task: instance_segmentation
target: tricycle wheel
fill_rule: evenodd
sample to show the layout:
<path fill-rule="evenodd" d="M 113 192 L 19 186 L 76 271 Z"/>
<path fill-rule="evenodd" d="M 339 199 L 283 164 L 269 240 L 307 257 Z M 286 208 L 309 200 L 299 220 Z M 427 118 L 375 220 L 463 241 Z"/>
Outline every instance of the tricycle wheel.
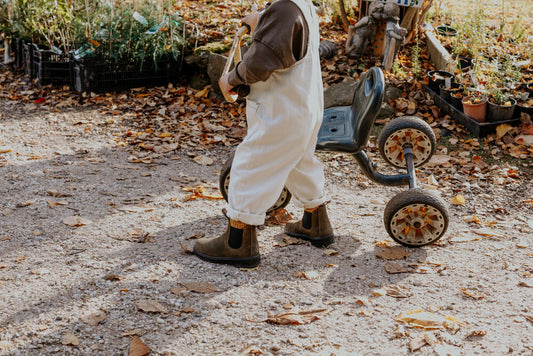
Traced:
<path fill-rule="evenodd" d="M 233 153 L 224 164 L 221 171 L 219 178 L 219 188 L 224 199 L 228 202 L 228 193 L 230 178 L 230 173 L 232 164 L 234 157 Z M 268 209 L 266 213 L 267 215 L 273 211 L 279 209 L 286 207 L 290 201 L 292 196 L 288 189 L 284 187 L 277 201 Z"/>
<path fill-rule="evenodd" d="M 435 193 L 418 188 L 414 188 L 400 193 L 391 199 L 387 205 L 384 212 L 384 220 L 386 229 L 388 233 L 396 242 L 409 247 L 419 247 L 431 244 L 440 239 L 446 231 L 448 226 L 449 218 L 448 210 L 443 200 Z"/>
<path fill-rule="evenodd" d="M 436 140 L 435 135 L 429 124 L 417 117 L 402 117 L 388 122 L 383 128 L 378 138 L 378 147 L 383 158 L 390 164 L 398 168 L 406 168 L 406 162 L 404 158 L 404 149 L 410 146 L 413 150 L 415 167 L 423 166 L 432 156 L 434 152 L 436 144 Z"/>

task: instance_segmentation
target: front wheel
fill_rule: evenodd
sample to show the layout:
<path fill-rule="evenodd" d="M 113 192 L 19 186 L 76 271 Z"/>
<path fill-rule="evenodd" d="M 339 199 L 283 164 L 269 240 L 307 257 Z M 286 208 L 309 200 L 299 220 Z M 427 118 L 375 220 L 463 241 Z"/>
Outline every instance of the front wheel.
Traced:
<path fill-rule="evenodd" d="M 391 199 L 387 205 L 384 212 L 384 219 L 386 230 L 393 240 L 403 245 L 410 247 L 419 247 L 431 244 L 438 240 L 443 236 L 447 229 L 449 220 L 449 214 L 446 205 L 442 199 L 435 193 L 418 188 L 401 192 Z"/>
<path fill-rule="evenodd" d="M 227 203 L 228 199 L 228 193 L 230 180 L 230 176 L 231 168 L 234 157 L 233 153 L 224 164 L 222 168 L 221 172 L 219 176 L 219 187 L 222 195 Z M 268 209 L 266 213 L 267 215 L 276 210 L 281 209 L 287 206 L 292 196 L 288 189 L 284 187 L 277 201 Z"/>

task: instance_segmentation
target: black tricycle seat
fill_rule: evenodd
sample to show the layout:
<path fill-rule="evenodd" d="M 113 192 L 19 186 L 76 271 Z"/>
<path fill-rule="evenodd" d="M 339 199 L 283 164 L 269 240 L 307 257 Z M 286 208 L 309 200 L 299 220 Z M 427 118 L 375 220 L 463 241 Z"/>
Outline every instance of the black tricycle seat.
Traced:
<path fill-rule="evenodd" d="M 385 82 L 383 72 L 379 67 L 374 67 L 364 73 L 357 84 L 351 106 L 346 106 L 329 108 L 325 110 L 322 124 L 318 136 L 317 149 L 323 151 L 329 151 L 353 153 L 359 153 L 366 145 L 377 115 L 381 107 L 385 89 Z"/>

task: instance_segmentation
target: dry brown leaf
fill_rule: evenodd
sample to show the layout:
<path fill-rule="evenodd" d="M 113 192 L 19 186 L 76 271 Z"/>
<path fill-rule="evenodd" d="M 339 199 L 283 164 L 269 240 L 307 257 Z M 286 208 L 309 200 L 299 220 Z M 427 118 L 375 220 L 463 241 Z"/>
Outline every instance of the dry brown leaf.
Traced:
<path fill-rule="evenodd" d="M 296 271 L 291 275 L 294 277 L 300 278 L 304 278 L 310 280 L 318 278 L 319 275 L 317 271 L 310 271 L 304 272 Z"/>
<path fill-rule="evenodd" d="M 66 332 L 62 338 L 62 344 L 65 345 L 78 346 L 79 344 L 79 339 L 70 332 Z"/>
<path fill-rule="evenodd" d="M 384 269 L 389 273 L 392 274 L 405 273 L 410 272 L 410 270 L 399 264 L 394 262 L 388 262 L 384 265 Z"/>
<path fill-rule="evenodd" d="M 107 316 L 105 312 L 103 311 L 97 311 L 97 312 L 82 316 L 81 319 L 83 322 L 92 326 L 96 326 L 100 323 L 105 320 Z"/>
<path fill-rule="evenodd" d="M 452 198 L 451 200 L 451 204 L 456 205 L 464 205 L 466 202 L 465 197 L 463 195 L 459 194 L 458 195 Z"/>
<path fill-rule="evenodd" d="M 411 292 L 409 288 L 404 286 L 398 285 L 389 285 L 382 288 L 386 291 L 386 295 L 396 298 L 406 298 L 411 296 Z"/>
<path fill-rule="evenodd" d="M 404 249 L 400 247 L 390 247 L 383 249 L 377 253 L 376 252 L 376 257 L 378 257 L 385 260 L 398 260 L 403 259 L 409 256 L 411 252 L 408 252 Z"/>
<path fill-rule="evenodd" d="M 292 216 L 290 214 L 287 210 L 282 208 L 283 209 L 277 209 L 271 212 L 266 218 L 265 224 L 270 225 L 281 225 L 285 224 L 291 220 L 292 220 Z"/>
<path fill-rule="evenodd" d="M 285 247 L 291 245 L 296 245 L 303 244 L 306 242 L 301 239 L 295 238 L 296 237 L 291 237 L 287 235 L 286 234 L 283 238 L 283 241 L 279 243 L 276 245 L 275 246 L 281 247 Z"/>
<path fill-rule="evenodd" d="M 451 328 L 456 325 L 461 323 L 456 319 L 448 316 L 444 317 L 433 313 L 425 312 L 422 310 L 415 310 L 400 314 L 395 320 L 403 322 L 413 327 L 429 330 L 445 328 Z"/>
<path fill-rule="evenodd" d="M 217 291 L 217 287 L 209 283 L 201 282 L 190 282 L 181 284 L 187 289 L 193 292 L 199 293 L 203 293 L 207 294 L 208 293 L 212 293 Z"/>
<path fill-rule="evenodd" d="M 419 334 L 417 335 L 409 341 L 409 345 L 411 352 L 413 352 L 418 350 L 427 344 L 423 334 Z"/>
<path fill-rule="evenodd" d="M 354 298 L 356 303 L 363 305 L 369 305 L 370 303 L 369 299 L 367 297 L 363 296 L 357 296 L 355 297 Z"/>
<path fill-rule="evenodd" d="M 49 200 L 47 200 L 47 202 L 50 208 L 53 208 L 57 206 L 63 206 L 68 205 L 68 202 L 66 201 L 56 201 L 56 202 Z"/>
<path fill-rule="evenodd" d="M 119 281 L 126 278 L 116 274 L 109 274 L 105 276 L 104 275 L 104 280 L 113 281 Z"/>
<path fill-rule="evenodd" d="M 269 323 L 283 325 L 301 325 L 310 323 L 321 318 L 329 313 L 329 310 L 325 308 L 319 308 L 321 309 L 316 309 L 301 311 L 296 311 L 296 310 L 274 315 L 269 316 L 265 321 Z"/>
<path fill-rule="evenodd" d="M 6 146 L 0 146 L 0 154 L 12 152 L 12 149 Z"/>
<path fill-rule="evenodd" d="M 144 299 L 146 300 L 139 300 L 135 301 L 135 304 L 138 309 L 144 312 L 153 313 L 168 313 L 168 309 L 165 306 L 158 302 L 153 300 L 148 300 Z"/>
<path fill-rule="evenodd" d="M 389 247 L 392 242 L 391 240 L 381 240 L 376 242 L 376 246 L 383 247 Z"/>
<path fill-rule="evenodd" d="M 512 126 L 508 124 L 500 124 L 502 125 L 498 125 L 496 129 L 497 138 L 500 139 L 506 134 L 513 129 L 513 126 Z"/>
<path fill-rule="evenodd" d="M 477 229 L 471 230 L 475 233 L 482 236 L 494 238 L 503 238 L 508 237 L 498 232 L 493 229 L 485 228 L 479 228 L 481 229 Z"/>
<path fill-rule="evenodd" d="M 138 336 L 134 336 L 131 341 L 129 347 L 128 356 L 147 356 L 151 354 L 151 350 Z"/>
<path fill-rule="evenodd" d="M 214 162 L 214 160 L 212 158 L 204 156 L 197 156 L 193 158 L 194 161 L 199 164 L 205 166 L 209 166 L 213 164 Z"/>
<path fill-rule="evenodd" d="M 50 190 L 46 192 L 50 195 L 50 196 L 58 198 L 67 197 L 71 197 L 72 195 L 72 194 L 60 192 L 55 190 Z"/>
<path fill-rule="evenodd" d="M 63 219 L 63 223 L 66 225 L 73 227 L 78 227 L 90 224 L 92 223 L 92 221 L 81 217 L 79 216 L 71 216 Z"/>
<path fill-rule="evenodd" d="M 180 243 L 179 244 L 181 248 L 185 254 L 192 254 L 194 253 L 192 249 L 183 245 L 184 244 Z"/>
<path fill-rule="evenodd" d="M 12 240 L 12 237 L 8 236 L 2 236 L 1 238 L 0 236 L 0 241 L 8 241 Z"/>
<path fill-rule="evenodd" d="M 523 280 L 525 281 L 520 281 L 518 284 L 518 286 L 526 287 L 531 288 L 533 288 L 533 281 L 529 280 Z"/>
<path fill-rule="evenodd" d="M 463 289 L 461 289 L 462 294 L 470 298 L 478 300 L 481 299 L 485 298 L 485 295 L 480 292 L 473 290 L 465 288 Z"/>
<path fill-rule="evenodd" d="M 335 249 L 331 248 L 326 248 L 323 252 L 324 255 L 330 256 L 334 256 L 339 254 L 339 251 Z"/>

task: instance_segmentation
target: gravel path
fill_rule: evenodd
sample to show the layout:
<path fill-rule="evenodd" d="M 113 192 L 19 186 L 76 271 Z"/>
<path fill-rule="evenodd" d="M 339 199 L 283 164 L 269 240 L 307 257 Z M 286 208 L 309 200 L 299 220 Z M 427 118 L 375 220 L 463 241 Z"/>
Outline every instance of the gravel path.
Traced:
<path fill-rule="evenodd" d="M 146 164 L 133 162 L 132 153 L 118 144 L 117 137 L 127 130 L 127 121 L 102 115 L 96 108 L 47 112 L 34 105 L 1 100 L 0 129 L 0 345 L 0 355 L 127 355 L 143 355 L 136 336 L 151 349 L 153 355 L 269 354 L 284 355 L 449 355 L 533 355 L 533 209 L 530 176 L 522 175 L 518 180 L 504 175 L 511 167 L 497 165 L 489 173 L 506 179 L 494 185 L 487 175 L 465 175 L 458 166 L 424 168 L 419 175 L 423 179 L 434 173 L 446 202 L 461 192 L 467 203 L 451 206 L 450 228 L 438 245 L 415 249 L 401 248 L 388 237 L 382 223 L 383 206 L 401 189 L 383 187 L 367 181 L 347 155 L 319 154 L 325 164 L 330 201 L 329 212 L 337 236 L 334 251 L 315 248 L 308 244 L 287 244 L 282 225 L 263 226 L 259 232 L 263 264 L 255 271 L 208 264 L 187 253 L 197 237 L 220 233 L 226 224 L 222 200 L 188 199 L 191 193 L 182 188 L 202 185 L 206 194 L 217 194 L 218 172 L 230 148 L 166 153 Z M 274 319 L 273 314 L 308 311 L 319 319 L 306 323 L 305 315 Z M 396 320 L 402 313 L 419 310 L 432 314 L 412 314 L 409 323 Z M 192 160 L 197 156 L 211 157 L 215 163 L 207 167 Z M 292 203 L 286 208 L 294 218 L 301 214 L 301 209 Z M 380 259 L 383 252 L 390 252 L 396 260 Z M 411 327 L 417 321 L 427 329 Z M 393 266 L 404 273 L 389 273 Z M 300 325 L 279 325 L 288 320 Z"/>

